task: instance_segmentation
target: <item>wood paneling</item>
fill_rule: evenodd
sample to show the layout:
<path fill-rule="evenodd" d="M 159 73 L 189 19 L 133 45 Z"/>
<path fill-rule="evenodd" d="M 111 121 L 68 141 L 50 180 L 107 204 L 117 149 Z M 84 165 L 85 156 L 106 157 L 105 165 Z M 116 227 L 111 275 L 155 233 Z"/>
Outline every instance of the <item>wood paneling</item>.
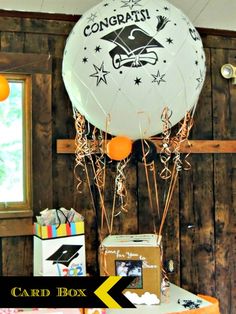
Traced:
<path fill-rule="evenodd" d="M 38 213 L 43 207 L 52 206 L 52 144 L 51 89 L 51 59 L 48 54 L 44 55 L 40 54 L 43 49 L 47 54 L 47 43 L 45 49 L 45 37 L 41 36 L 44 40 L 39 40 L 38 34 L 34 39 L 24 33 L 1 32 L 0 43 L 1 43 L 0 62 L 0 71 L 7 72 L 28 74 L 31 78 L 32 86 L 30 89 L 30 98 L 32 98 L 32 118 L 33 122 L 32 131 L 32 138 L 33 172 L 31 185 L 33 186 L 33 202 L 34 214 Z M 33 253 L 32 244 L 32 236 L 25 235 L 32 235 L 32 218 L 23 218 L 25 216 L 32 217 L 33 213 L 25 213 L 21 216 L 19 211 L 13 216 L 9 218 L 5 212 L 1 217 L 1 246 L 2 250 L 1 263 L 1 273 L 3 276 L 14 275 L 23 275 L 27 276 L 32 275 L 32 257 Z M 29 47 L 32 39 L 32 51 Z M 31 52 L 26 54 L 24 50 Z"/>
<path fill-rule="evenodd" d="M 24 34 L 22 33 L 5 32 L 1 32 L 1 50 L 2 52 L 6 51 L 17 52 L 22 52 L 24 48 Z M 7 63 L 5 64 L 9 66 L 9 63 Z M 11 63 L 10 63 L 11 65 L 13 64 Z M 13 58 L 12 61 L 14 60 Z"/>
<path fill-rule="evenodd" d="M 68 180 L 74 180 L 69 182 L 69 186 L 72 190 L 71 189 L 72 200 L 68 199 L 68 203 L 73 204 L 73 208 L 83 215 L 86 221 L 85 226 L 86 248 L 86 253 L 87 271 L 90 275 L 99 273 L 97 261 L 98 261 L 98 249 L 99 245 L 98 238 L 98 217 L 96 214 L 99 208 L 98 202 L 96 202 L 97 196 L 96 192 L 96 188 L 92 179 L 93 177 L 92 170 L 89 163 L 87 163 L 88 178 L 85 173 L 85 169 L 81 167 L 76 167 L 76 176 L 80 177 L 82 181 L 81 187 L 77 188 L 78 181 L 75 177 L 73 170 L 73 162 L 74 156 L 73 159 L 70 159 L 71 163 L 71 169 L 70 178 L 68 175 Z"/>
<path fill-rule="evenodd" d="M 13 17 L 3 16 L 1 17 L 0 18 L 0 30 L 3 31 L 10 32 L 33 33 L 51 34 L 56 35 L 62 35 L 67 36 L 71 30 L 75 22 L 65 21 L 50 20 L 34 19 L 17 17 Z"/>
<path fill-rule="evenodd" d="M 48 52 L 48 36 L 44 34 L 39 34 L 25 33 L 24 44 L 24 52 L 29 52 L 35 54 L 45 53 L 46 55 Z"/>
<path fill-rule="evenodd" d="M 127 194 L 127 198 L 128 206 L 127 204 L 128 213 L 123 215 L 123 226 L 126 226 L 126 228 L 123 228 L 123 233 L 132 234 L 138 233 L 138 210 L 137 189 L 137 169 L 135 164 L 131 162 L 125 171 L 126 179 Z"/>
<path fill-rule="evenodd" d="M 182 286 L 193 291 L 207 294 L 214 295 L 215 291 L 215 280 L 214 276 L 215 272 L 214 253 L 214 206 L 213 181 L 212 177 L 213 173 L 213 156 L 209 154 L 198 154 L 192 156 L 191 161 L 192 167 L 190 171 L 181 175 L 181 191 L 180 195 L 181 205 L 180 211 L 181 217 L 180 221 L 181 227 L 181 276 Z M 212 90 L 210 66 L 208 67 L 206 79 L 199 103 L 196 111 L 195 120 L 195 124 L 192 131 L 192 136 L 194 139 L 205 138 L 212 138 L 212 123 L 208 123 L 212 118 L 212 104 L 211 100 Z M 210 64 L 210 49 L 205 49 L 207 64 Z"/>
<path fill-rule="evenodd" d="M 218 36 L 208 35 L 205 37 L 203 37 L 203 43 L 205 47 L 211 48 L 228 49 L 235 49 L 236 42 L 236 38 L 230 37 Z"/>
<path fill-rule="evenodd" d="M 72 107 L 67 95 L 65 89 L 62 79 L 62 59 L 57 57 L 53 57 L 53 71 L 52 78 L 53 82 L 52 105 L 52 114 L 53 118 L 52 123 L 53 141 L 52 145 L 53 153 L 52 157 L 53 163 L 53 202 L 56 207 L 66 206 L 73 201 L 73 192 L 75 192 L 74 187 L 75 187 L 74 182 L 73 172 L 74 160 L 73 158 L 65 158 L 65 156 L 60 156 L 55 154 L 56 148 L 56 138 L 61 137 L 65 137 L 68 133 L 70 137 L 74 137 L 75 133 L 74 126 L 74 122 L 72 112 Z M 62 47 L 61 40 L 62 39 L 58 39 L 52 43 L 52 41 L 50 38 L 50 49 L 52 49 L 52 53 L 58 54 L 58 50 Z M 69 198 L 67 191 L 69 191 Z"/>
<path fill-rule="evenodd" d="M 34 213 L 38 214 L 41 209 L 48 208 L 52 208 L 53 204 L 53 198 L 52 194 L 53 190 L 52 185 L 52 135 L 51 102 L 51 75 L 38 74 L 34 74 L 32 78 L 32 134 L 33 142 L 32 140 L 33 179 L 33 203 Z"/>
<path fill-rule="evenodd" d="M 32 236 L 21 236 L 19 237 L 14 237 L 2 238 L 2 276 L 32 276 Z"/>
<path fill-rule="evenodd" d="M 28 12 L 21 11 L 17 11 L 11 10 L 12 11 L 6 10 L 0 10 L 0 16 L 3 17 L 17 17 L 35 19 L 50 20 L 57 21 L 55 20 L 64 21 L 70 21 L 77 22 L 81 16 L 81 15 L 62 14 L 52 13 L 48 13 L 32 12 L 28 11 Z"/>
<path fill-rule="evenodd" d="M 14 218 L 2 219 L 2 215 L 1 214 L 0 225 L 0 237 L 17 236 L 32 235 L 33 233 L 33 229 L 32 218 L 24 218 L 20 217 L 18 218 Z"/>
<path fill-rule="evenodd" d="M 20 52 L 16 54 L 12 52 L 1 52 L 0 67 L 0 71 L 2 72 L 23 73 L 33 74 L 34 73 L 51 74 L 51 60 L 50 55 L 40 55 L 33 53 L 20 53 Z M 14 41 L 13 44 L 14 46 Z"/>
<path fill-rule="evenodd" d="M 179 200 L 179 180 L 177 179 L 176 185 L 170 205 L 170 207 L 167 215 L 165 224 L 163 232 L 163 255 L 164 267 L 166 262 L 172 260 L 174 264 L 174 271 L 169 273 L 168 274 L 168 269 L 166 269 L 169 280 L 177 285 L 181 284 L 180 283 L 180 273 L 181 259 L 180 243 L 181 245 L 180 238 L 180 226 L 179 205 L 180 207 Z M 166 198 L 167 192 L 169 188 L 169 183 L 166 184 L 163 180 L 159 179 L 159 183 L 160 197 L 159 196 L 161 206 L 162 211 L 164 207 L 164 202 Z"/>
<path fill-rule="evenodd" d="M 221 300 L 221 305 L 222 311 L 227 308 L 230 314 L 236 312 L 235 293 L 235 283 L 232 287 L 232 277 L 236 278 L 235 267 L 235 260 L 233 260 L 236 246 L 235 241 L 235 236 L 236 230 L 235 226 L 236 217 L 235 212 L 236 210 L 233 201 L 233 187 L 235 184 L 233 174 L 233 165 L 235 162 L 235 156 L 229 155 L 216 155 L 214 158 L 214 178 L 215 200 L 215 242 L 216 248 L 215 252 L 216 272 L 216 291 L 217 295 Z M 232 86 L 231 83 L 225 80 L 220 76 L 216 75 L 219 64 L 230 63 L 235 63 L 236 50 L 212 49 L 212 83 L 214 87 L 213 100 L 213 122 L 214 120 L 213 134 L 215 139 L 222 138 L 227 139 L 236 137 L 235 126 L 235 105 L 236 97 L 235 86 Z"/>

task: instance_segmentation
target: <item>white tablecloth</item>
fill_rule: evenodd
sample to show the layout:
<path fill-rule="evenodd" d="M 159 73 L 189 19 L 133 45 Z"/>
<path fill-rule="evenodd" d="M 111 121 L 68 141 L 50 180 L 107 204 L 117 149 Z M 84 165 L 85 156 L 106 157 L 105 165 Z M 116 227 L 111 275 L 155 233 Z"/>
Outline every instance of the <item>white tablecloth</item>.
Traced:
<path fill-rule="evenodd" d="M 162 300 L 161 304 L 153 306 L 141 305 L 136 305 L 136 309 L 107 309 L 106 313 L 109 314 L 133 314 L 131 313 L 138 314 L 165 314 L 178 311 L 184 311 L 195 308 L 202 308 L 210 305 L 210 303 L 187 291 L 171 283 L 170 288 L 170 293 L 169 302 L 167 303 Z"/>

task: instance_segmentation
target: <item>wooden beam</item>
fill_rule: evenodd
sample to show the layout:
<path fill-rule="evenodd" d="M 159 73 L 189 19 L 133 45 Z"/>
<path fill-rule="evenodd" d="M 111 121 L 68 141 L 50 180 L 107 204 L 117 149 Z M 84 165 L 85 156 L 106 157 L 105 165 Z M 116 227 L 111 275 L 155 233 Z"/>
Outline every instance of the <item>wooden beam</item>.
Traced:
<path fill-rule="evenodd" d="M 187 142 L 185 142 L 181 145 L 181 149 L 180 152 L 183 153 L 236 153 L 236 140 L 191 140 Z M 61 139 L 57 140 L 57 153 L 62 154 L 71 154 L 75 153 L 75 140 L 73 139 Z M 157 151 L 160 152 L 162 147 L 162 143 L 160 139 L 153 139 L 153 141 L 157 147 Z M 92 143 L 92 141 L 89 142 Z"/>
<path fill-rule="evenodd" d="M 6 237 L 32 235 L 33 233 L 33 221 L 32 217 L 30 218 L 21 218 L 11 219 L 13 218 L 7 219 L 1 219 L 0 222 L 0 237 Z"/>
<path fill-rule="evenodd" d="M 7 17 L 27 18 L 34 19 L 53 20 L 68 21 L 77 22 L 81 17 L 81 15 L 77 14 L 78 15 L 66 14 L 54 13 L 34 12 L 28 12 L 12 10 L 7 10 L 1 9 L 0 12 L 0 16 Z"/>

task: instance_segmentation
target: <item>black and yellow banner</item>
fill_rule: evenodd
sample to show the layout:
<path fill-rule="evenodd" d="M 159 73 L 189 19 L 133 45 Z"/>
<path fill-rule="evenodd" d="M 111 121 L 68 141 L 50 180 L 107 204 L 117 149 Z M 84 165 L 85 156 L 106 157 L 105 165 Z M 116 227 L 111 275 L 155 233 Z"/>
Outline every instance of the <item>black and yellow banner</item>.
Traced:
<path fill-rule="evenodd" d="M 134 308 L 135 306 L 123 295 L 122 291 L 131 283 L 134 278 L 130 277 L 108 276 L 110 277 L 25 277 L 0 277 L 0 308 L 31 308 L 35 307 L 46 308 Z"/>

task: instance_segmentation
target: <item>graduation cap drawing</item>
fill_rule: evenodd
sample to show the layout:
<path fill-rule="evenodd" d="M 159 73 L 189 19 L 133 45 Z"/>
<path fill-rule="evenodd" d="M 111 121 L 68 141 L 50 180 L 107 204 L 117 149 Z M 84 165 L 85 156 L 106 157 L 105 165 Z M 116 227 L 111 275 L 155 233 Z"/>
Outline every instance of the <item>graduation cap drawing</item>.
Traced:
<path fill-rule="evenodd" d="M 71 262 L 77 257 L 79 256 L 79 254 L 78 252 L 82 246 L 83 245 L 61 245 L 53 254 L 46 259 L 53 262 L 53 264 L 62 264 L 68 267 Z"/>
<path fill-rule="evenodd" d="M 130 67 L 139 67 L 144 65 L 148 63 L 153 65 L 157 63 L 158 57 L 155 51 L 150 51 L 150 49 L 163 48 L 163 47 L 156 39 L 152 37 L 144 30 L 137 25 L 133 24 L 119 29 L 108 34 L 101 38 L 102 39 L 112 42 L 116 45 L 109 53 L 112 58 L 113 66 L 117 69 L 123 66 Z"/>

